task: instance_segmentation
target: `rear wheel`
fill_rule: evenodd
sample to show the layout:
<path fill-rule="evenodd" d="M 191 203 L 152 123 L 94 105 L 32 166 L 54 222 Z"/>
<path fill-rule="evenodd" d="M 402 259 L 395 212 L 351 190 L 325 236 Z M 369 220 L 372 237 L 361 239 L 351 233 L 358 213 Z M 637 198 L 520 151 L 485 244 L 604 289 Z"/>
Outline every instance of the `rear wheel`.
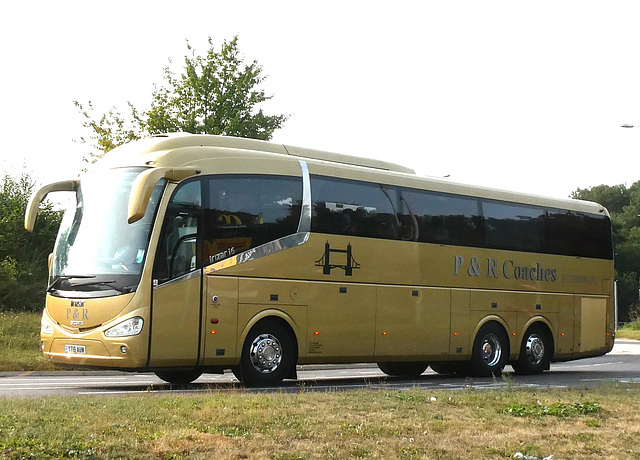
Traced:
<path fill-rule="evenodd" d="M 512 364 L 512 366 L 517 374 L 540 374 L 545 370 L 549 369 L 549 363 L 551 358 L 552 350 L 551 340 L 545 328 L 539 325 L 534 325 L 528 329 L 524 336 L 519 355 L 518 361 Z"/>
<path fill-rule="evenodd" d="M 294 339 L 289 331 L 281 323 L 271 320 L 267 320 L 259 323 L 252 328 L 245 341 L 242 352 L 240 366 L 234 370 L 234 374 L 245 386 L 269 386 L 278 384 L 289 374 L 296 361 Z"/>
<path fill-rule="evenodd" d="M 470 366 L 471 373 L 475 376 L 483 376 L 500 375 L 509 357 L 509 343 L 507 334 L 499 324 L 495 323 L 486 323 L 479 331 L 474 341 Z"/>
<path fill-rule="evenodd" d="M 178 370 L 156 371 L 155 374 L 161 379 L 169 383 L 176 384 L 188 384 L 194 381 L 201 376 L 203 372 L 198 370 L 192 369 L 194 370 Z"/>
<path fill-rule="evenodd" d="M 415 377 L 420 376 L 427 369 L 428 365 L 426 362 L 381 362 L 377 364 L 380 370 L 386 374 L 392 376 Z"/>

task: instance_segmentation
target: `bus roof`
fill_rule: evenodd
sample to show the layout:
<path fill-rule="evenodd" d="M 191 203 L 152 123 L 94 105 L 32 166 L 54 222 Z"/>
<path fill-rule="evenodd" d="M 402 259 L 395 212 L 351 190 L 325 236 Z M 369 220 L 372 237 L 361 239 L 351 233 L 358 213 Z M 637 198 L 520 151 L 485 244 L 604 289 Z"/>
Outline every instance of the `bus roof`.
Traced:
<path fill-rule="evenodd" d="M 220 149 L 254 152 L 258 154 L 284 155 L 308 159 L 317 164 L 315 169 L 341 177 L 375 181 L 383 180 L 391 185 L 399 185 L 491 199 L 558 208 L 595 214 L 608 213 L 604 207 L 596 203 L 572 199 L 560 199 L 456 183 L 445 179 L 417 176 L 414 170 L 391 162 L 292 146 L 253 139 L 211 135 L 197 135 L 186 133 L 169 133 L 146 138 L 123 145 L 110 152 L 97 162 L 96 167 L 107 168 L 130 166 L 155 166 L 184 149 L 204 148 L 197 152 L 198 163 L 220 156 Z M 189 154 L 190 162 L 195 158 Z"/>
<path fill-rule="evenodd" d="M 147 165 L 155 157 L 159 157 L 171 150 L 189 147 L 213 147 L 235 149 L 279 154 L 325 161 L 342 164 L 411 174 L 415 174 L 414 170 L 400 165 L 385 161 L 286 145 L 253 139 L 211 135 L 197 135 L 186 133 L 171 133 L 155 136 L 130 143 L 120 147 L 109 154 L 109 160 L 116 162 L 120 167 L 127 161 L 131 162 L 134 158 L 143 159 Z M 99 166 L 113 166 L 102 162 Z M 204 152 L 203 158 L 207 158 Z"/>

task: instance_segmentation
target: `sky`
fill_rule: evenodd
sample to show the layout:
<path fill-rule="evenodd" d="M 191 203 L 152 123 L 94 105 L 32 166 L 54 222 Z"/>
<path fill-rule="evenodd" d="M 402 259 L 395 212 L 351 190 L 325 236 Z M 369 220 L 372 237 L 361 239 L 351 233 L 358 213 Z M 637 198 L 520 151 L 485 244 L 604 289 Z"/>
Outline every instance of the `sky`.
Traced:
<path fill-rule="evenodd" d="M 237 34 L 239 48 L 247 62 L 257 60 L 268 77 L 261 87 L 274 97 L 261 107 L 269 114 L 285 113 L 291 117 L 271 140 L 279 143 L 381 159 L 412 167 L 419 175 L 443 177 L 447 180 L 566 199 L 576 188 L 633 183 L 640 179 L 640 129 L 622 129 L 621 124 L 640 124 L 640 3 L 636 0 L 604 1 L 579 0 L 501 1 L 297 1 L 116 1 L 24 1 L 5 4 L 0 20 L 0 136 L 0 172 L 18 173 L 24 168 L 40 183 L 77 177 L 89 148 L 75 141 L 88 134 L 72 101 L 92 101 L 99 113 L 115 106 L 126 113 L 128 100 L 140 109 L 149 106 L 154 83 L 160 85 L 170 57 L 178 65 L 187 52 L 186 39 L 196 50 L 205 53 L 209 36 L 217 47 Z"/>

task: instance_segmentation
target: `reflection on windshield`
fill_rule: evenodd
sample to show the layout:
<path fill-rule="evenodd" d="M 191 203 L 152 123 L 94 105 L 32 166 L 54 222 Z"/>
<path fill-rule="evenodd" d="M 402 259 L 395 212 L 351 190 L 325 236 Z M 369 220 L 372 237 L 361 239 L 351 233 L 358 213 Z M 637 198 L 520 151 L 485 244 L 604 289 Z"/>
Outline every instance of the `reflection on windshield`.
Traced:
<path fill-rule="evenodd" d="M 55 291 L 79 291 L 94 292 L 98 295 L 111 295 L 133 291 L 139 281 L 148 246 L 152 220 L 164 185 L 164 180 L 157 184 L 151 197 L 149 205 L 143 219 L 133 224 L 127 223 L 127 209 L 131 183 L 144 168 L 129 168 L 112 170 L 88 175 L 82 180 L 76 195 L 76 201 L 65 213 L 56 242 L 50 286 L 50 290 L 55 296 Z"/>

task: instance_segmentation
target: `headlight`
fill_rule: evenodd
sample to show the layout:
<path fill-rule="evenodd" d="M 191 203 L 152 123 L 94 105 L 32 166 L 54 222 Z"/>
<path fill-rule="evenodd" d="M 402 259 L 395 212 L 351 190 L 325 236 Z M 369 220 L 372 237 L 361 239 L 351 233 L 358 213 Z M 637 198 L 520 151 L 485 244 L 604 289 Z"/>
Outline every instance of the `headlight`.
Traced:
<path fill-rule="evenodd" d="M 140 317 L 134 317 L 120 323 L 106 330 L 103 334 L 107 337 L 122 337 L 133 336 L 137 335 L 141 332 L 143 328 L 144 320 Z"/>
<path fill-rule="evenodd" d="M 41 332 L 40 330 L 41 335 L 49 335 L 53 334 L 54 330 L 53 326 L 45 319 L 44 314 L 43 315 L 41 319 Z"/>

